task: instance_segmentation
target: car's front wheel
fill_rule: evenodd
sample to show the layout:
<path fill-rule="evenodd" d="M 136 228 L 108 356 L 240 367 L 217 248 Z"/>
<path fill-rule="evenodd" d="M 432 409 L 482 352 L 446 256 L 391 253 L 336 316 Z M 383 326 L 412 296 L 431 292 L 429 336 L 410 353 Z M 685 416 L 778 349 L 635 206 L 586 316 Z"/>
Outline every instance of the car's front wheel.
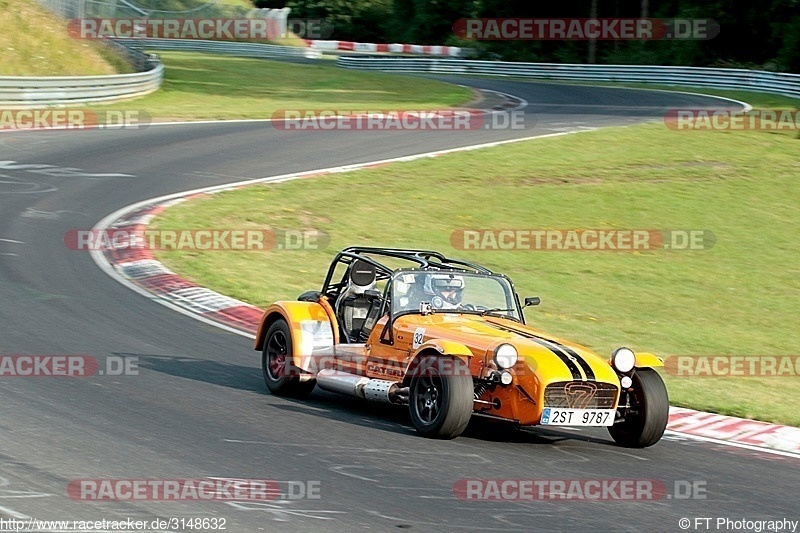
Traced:
<path fill-rule="evenodd" d="M 607 429 L 616 443 L 624 447 L 639 448 L 651 446 L 660 440 L 668 423 L 669 405 L 667 390 L 661 377 L 655 370 L 648 368 L 636 369 L 632 377 L 631 409 L 626 415 L 624 421 L 615 424 Z"/>
<path fill-rule="evenodd" d="M 262 352 L 262 369 L 265 383 L 270 392 L 277 395 L 299 397 L 308 396 L 314 389 L 316 381 L 312 380 L 300 381 L 300 370 L 293 364 L 293 352 L 290 327 L 284 319 L 278 319 L 268 329 L 266 334 Z"/>
<path fill-rule="evenodd" d="M 409 407 L 412 424 L 421 435 L 434 438 L 451 439 L 460 435 L 468 425 L 473 409 L 473 381 L 467 365 L 459 358 L 448 356 L 427 356 L 422 359 L 415 369 L 414 376 L 410 382 Z"/>

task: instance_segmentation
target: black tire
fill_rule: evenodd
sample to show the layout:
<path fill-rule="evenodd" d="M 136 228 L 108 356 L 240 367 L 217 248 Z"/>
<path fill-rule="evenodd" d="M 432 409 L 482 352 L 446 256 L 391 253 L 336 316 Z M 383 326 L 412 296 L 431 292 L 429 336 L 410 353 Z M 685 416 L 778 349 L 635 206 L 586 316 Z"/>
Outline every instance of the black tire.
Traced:
<path fill-rule="evenodd" d="M 272 394 L 283 396 L 306 397 L 312 392 L 316 384 L 316 380 L 299 381 L 300 370 L 293 363 L 293 354 L 290 328 L 284 319 L 278 319 L 268 328 L 265 338 L 262 353 L 262 370 L 266 385 Z"/>
<path fill-rule="evenodd" d="M 632 379 L 633 397 L 631 401 L 632 412 L 627 415 L 624 421 L 613 425 L 608 428 L 609 432 L 616 443 L 623 447 L 640 448 L 651 446 L 660 440 L 668 423 L 669 409 L 669 403 L 667 391 L 663 380 L 655 370 L 648 368 L 636 369 Z"/>
<path fill-rule="evenodd" d="M 450 356 L 426 356 L 416 365 L 410 385 L 409 407 L 412 424 L 421 435 L 432 438 L 451 439 L 460 435 L 468 425 L 473 410 L 474 390 L 473 381 L 468 367 L 461 359 Z"/>

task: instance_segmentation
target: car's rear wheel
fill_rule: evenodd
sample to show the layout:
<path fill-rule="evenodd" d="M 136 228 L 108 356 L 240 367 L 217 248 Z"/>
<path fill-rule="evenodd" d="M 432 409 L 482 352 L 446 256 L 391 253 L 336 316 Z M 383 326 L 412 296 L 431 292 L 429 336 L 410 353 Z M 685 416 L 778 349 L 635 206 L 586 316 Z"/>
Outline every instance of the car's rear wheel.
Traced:
<path fill-rule="evenodd" d="M 290 327 L 284 319 L 278 319 L 268 328 L 265 338 L 262 354 L 262 367 L 264 379 L 267 387 L 271 393 L 284 396 L 303 397 L 308 396 L 314 389 L 316 381 L 312 379 L 304 381 L 299 380 L 301 371 L 293 364 L 293 353 Z"/>
<path fill-rule="evenodd" d="M 410 383 L 409 400 L 409 407 L 412 424 L 421 435 L 433 438 L 451 439 L 460 435 L 468 425 L 473 409 L 473 381 L 467 365 L 459 358 L 448 356 L 425 356 L 415 368 L 414 375 Z"/>
<path fill-rule="evenodd" d="M 651 446 L 660 440 L 667 425 L 669 413 L 669 403 L 667 391 L 663 381 L 659 374 L 651 368 L 636 369 L 632 377 L 633 396 L 631 400 L 631 411 L 625 416 L 625 420 L 608 427 L 609 432 L 616 443 L 624 447 L 639 448 Z"/>

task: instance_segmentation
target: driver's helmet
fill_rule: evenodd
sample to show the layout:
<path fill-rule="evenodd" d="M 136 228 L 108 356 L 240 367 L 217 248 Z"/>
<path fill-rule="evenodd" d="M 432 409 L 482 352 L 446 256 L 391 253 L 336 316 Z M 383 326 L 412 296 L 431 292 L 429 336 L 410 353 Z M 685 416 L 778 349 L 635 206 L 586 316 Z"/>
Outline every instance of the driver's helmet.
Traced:
<path fill-rule="evenodd" d="M 432 296 L 432 304 L 434 308 L 453 308 L 459 305 L 462 301 L 464 286 L 464 279 L 462 276 L 453 274 L 440 274 L 429 274 L 426 279 L 424 289 L 426 293 Z"/>

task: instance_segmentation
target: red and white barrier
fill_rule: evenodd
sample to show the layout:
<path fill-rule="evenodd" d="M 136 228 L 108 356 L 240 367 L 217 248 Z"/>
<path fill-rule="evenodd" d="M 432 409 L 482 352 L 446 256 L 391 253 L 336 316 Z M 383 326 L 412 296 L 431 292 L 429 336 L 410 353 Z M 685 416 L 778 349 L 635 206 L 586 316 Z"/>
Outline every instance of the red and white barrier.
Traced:
<path fill-rule="evenodd" d="M 453 57 L 461 57 L 463 50 L 459 47 L 432 45 L 396 44 L 387 44 L 365 43 L 346 41 L 316 40 L 309 40 L 309 44 L 321 50 L 340 51 L 350 51 L 372 53 L 400 53 L 416 55 L 442 56 Z"/>

